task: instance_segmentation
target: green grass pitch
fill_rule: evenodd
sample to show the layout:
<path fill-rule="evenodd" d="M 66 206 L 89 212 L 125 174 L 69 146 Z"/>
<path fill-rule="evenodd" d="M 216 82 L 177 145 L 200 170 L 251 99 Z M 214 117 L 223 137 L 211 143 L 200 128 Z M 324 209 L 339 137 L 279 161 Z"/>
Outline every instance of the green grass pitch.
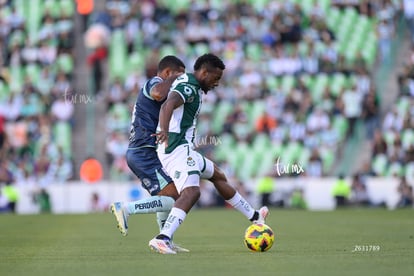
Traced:
<path fill-rule="evenodd" d="M 394 211 L 369 209 L 343 210 L 328 212 L 318 212 L 272 209 L 267 223 L 272 227 L 276 235 L 275 245 L 267 252 L 261 253 L 250 252 L 243 244 L 243 234 L 249 223 L 240 213 L 231 209 L 195 209 L 187 217 L 185 222 L 176 234 L 175 241 L 192 251 L 175 255 L 161 255 L 150 251 L 148 241 L 158 232 L 154 215 L 136 215 L 130 217 L 129 236 L 122 237 L 115 225 L 113 214 L 67 215 L 0 215 L 0 275 L 199 275 L 381 275 L 414 275 L 414 210 L 398 210 Z"/>

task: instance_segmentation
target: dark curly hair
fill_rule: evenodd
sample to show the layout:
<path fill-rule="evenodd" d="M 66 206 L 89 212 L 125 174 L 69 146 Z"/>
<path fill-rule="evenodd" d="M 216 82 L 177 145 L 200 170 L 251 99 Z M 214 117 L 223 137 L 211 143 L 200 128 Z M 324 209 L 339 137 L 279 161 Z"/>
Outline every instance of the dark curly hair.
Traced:
<path fill-rule="evenodd" d="M 194 65 L 194 70 L 196 71 L 202 68 L 202 67 L 206 67 L 208 71 L 212 70 L 216 68 L 223 70 L 225 69 L 225 66 L 223 62 L 220 58 L 213 54 L 209 53 L 203 55 L 198 58 L 197 59 Z"/>

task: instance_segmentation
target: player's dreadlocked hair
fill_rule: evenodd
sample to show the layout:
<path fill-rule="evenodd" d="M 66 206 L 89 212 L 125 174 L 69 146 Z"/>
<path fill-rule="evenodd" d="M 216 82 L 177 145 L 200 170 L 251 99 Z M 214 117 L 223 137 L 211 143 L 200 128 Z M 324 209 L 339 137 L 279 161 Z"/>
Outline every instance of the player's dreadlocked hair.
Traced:
<path fill-rule="evenodd" d="M 172 55 L 168 55 L 161 59 L 161 60 L 158 65 L 158 72 L 160 72 L 167 68 L 178 69 L 181 67 L 185 68 L 185 66 L 183 62 L 177 57 Z"/>
<path fill-rule="evenodd" d="M 194 65 L 194 70 L 196 71 L 200 69 L 204 66 L 209 70 L 211 70 L 215 68 L 220 68 L 218 69 L 224 70 L 225 68 L 225 66 L 223 62 L 220 58 L 213 54 L 209 53 L 208 53 L 199 57 L 196 61 Z"/>

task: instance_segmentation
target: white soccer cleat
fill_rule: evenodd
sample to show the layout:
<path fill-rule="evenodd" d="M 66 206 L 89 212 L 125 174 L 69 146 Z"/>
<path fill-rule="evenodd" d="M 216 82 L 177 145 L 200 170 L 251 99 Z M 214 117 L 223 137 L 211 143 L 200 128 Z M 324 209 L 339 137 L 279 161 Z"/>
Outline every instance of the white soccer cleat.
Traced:
<path fill-rule="evenodd" d="M 127 236 L 128 232 L 128 214 L 124 211 L 123 204 L 120 202 L 116 202 L 112 204 L 111 204 L 110 208 L 112 213 L 115 215 L 117 222 L 117 226 L 123 236 Z"/>
<path fill-rule="evenodd" d="M 161 254 L 175 254 L 177 253 L 172 247 L 170 240 L 159 239 L 153 238 L 153 239 L 149 241 L 149 246 L 152 250 Z"/>
<path fill-rule="evenodd" d="M 258 210 L 259 216 L 260 217 L 256 220 L 252 222 L 255 224 L 265 224 L 266 217 L 268 216 L 269 211 L 268 207 L 264 206 L 262 207 Z"/>
<path fill-rule="evenodd" d="M 187 249 L 180 246 L 176 244 L 172 241 L 169 243 L 171 244 L 171 248 L 178 253 L 183 253 L 183 252 L 187 253 L 191 251 Z"/>

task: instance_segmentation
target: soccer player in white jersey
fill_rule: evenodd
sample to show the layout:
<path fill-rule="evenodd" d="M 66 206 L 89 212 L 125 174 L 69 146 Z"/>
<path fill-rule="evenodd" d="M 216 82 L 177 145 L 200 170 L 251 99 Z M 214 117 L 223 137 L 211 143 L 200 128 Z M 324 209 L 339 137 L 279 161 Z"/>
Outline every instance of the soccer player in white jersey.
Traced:
<path fill-rule="evenodd" d="M 171 238 L 185 218 L 187 214 L 200 197 L 200 179 L 208 179 L 213 183 L 220 194 L 227 202 L 254 223 L 264 223 L 269 210 L 264 206 L 257 211 L 229 184 L 223 172 L 211 161 L 193 149 L 194 136 L 197 118 L 201 107 L 202 93 L 206 93 L 217 86 L 222 76 L 225 66 L 221 59 L 212 54 L 206 54 L 199 57 L 194 64 L 194 73 L 181 74 L 173 83 L 167 99 L 161 107 L 157 134 L 158 156 L 163 166 L 172 178 L 179 194 L 169 215 L 159 235 L 152 239 L 149 243 L 150 249 L 163 254 L 177 254 L 171 243 Z"/>

